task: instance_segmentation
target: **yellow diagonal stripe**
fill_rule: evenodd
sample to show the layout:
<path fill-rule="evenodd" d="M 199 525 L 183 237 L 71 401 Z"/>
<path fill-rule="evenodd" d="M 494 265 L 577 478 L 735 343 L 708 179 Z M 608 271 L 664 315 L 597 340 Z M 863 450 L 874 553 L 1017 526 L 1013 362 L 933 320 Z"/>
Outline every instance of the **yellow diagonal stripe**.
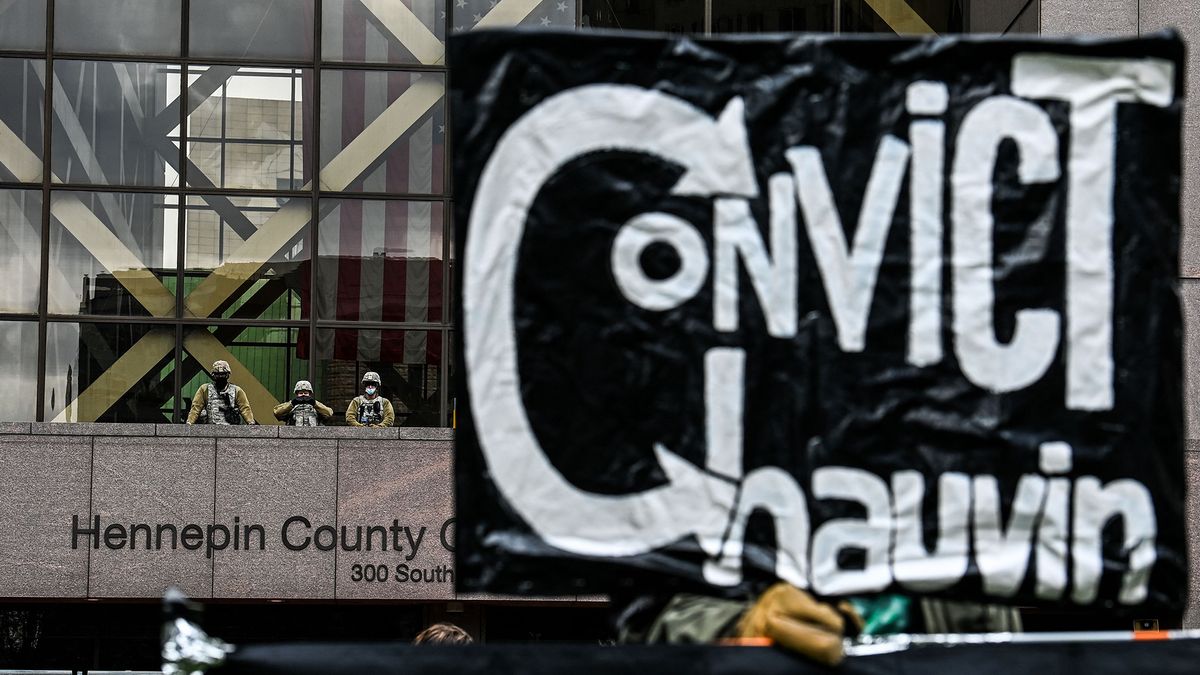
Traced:
<path fill-rule="evenodd" d="M 475 25 L 473 29 L 493 28 L 511 26 L 516 26 L 522 21 L 540 4 L 540 0 L 502 0 Z"/>
<path fill-rule="evenodd" d="M 174 349 L 175 335 L 172 329 L 155 328 L 146 334 L 124 353 L 56 416 L 52 422 L 93 422 L 102 415 L 122 396 L 141 380 L 145 374 Z"/>
<path fill-rule="evenodd" d="M 383 27 L 415 56 L 421 64 L 438 65 L 444 62 L 445 54 L 444 45 L 420 20 L 404 3 L 393 0 L 361 0 L 362 5 L 378 18 Z"/>
<path fill-rule="evenodd" d="M 867 4 L 883 19 L 892 30 L 901 35 L 909 34 L 914 35 L 934 34 L 935 32 L 921 16 L 904 0 L 866 0 Z"/>

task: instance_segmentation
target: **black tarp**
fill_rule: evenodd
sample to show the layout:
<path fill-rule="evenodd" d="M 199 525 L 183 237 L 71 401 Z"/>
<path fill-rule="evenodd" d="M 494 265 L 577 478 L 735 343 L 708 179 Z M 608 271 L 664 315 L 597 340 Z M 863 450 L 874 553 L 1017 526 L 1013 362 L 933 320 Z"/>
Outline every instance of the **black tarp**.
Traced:
<path fill-rule="evenodd" d="M 744 592 L 777 576 L 826 596 L 891 590 L 1037 605 L 1181 607 L 1186 595 L 1181 336 L 1178 272 L 1182 42 L 1172 33 L 1132 39 L 885 38 L 798 36 L 709 39 L 645 35 L 493 31 L 451 37 L 457 275 L 457 580 L 459 589 L 548 594 L 609 590 L 637 572 L 640 584 L 700 583 L 714 592 Z"/>

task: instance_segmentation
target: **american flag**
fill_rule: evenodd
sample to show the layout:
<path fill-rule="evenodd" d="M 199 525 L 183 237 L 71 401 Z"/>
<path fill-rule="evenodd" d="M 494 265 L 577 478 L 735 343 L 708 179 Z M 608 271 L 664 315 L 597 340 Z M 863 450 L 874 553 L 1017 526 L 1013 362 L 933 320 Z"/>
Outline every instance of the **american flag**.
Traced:
<path fill-rule="evenodd" d="M 317 288 L 314 295 L 305 283 L 302 293 L 322 319 L 373 322 L 441 322 L 444 310 L 443 265 L 444 212 L 441 202 L 324 199 L 317 231 Z M 426 77 L 445 81 L 440 73 L 345 70 L 322 68 L 320 164 L 326 164 L 355 138 L 414 82 Z M 350 183 L 348 190 L 377 193 L 438 194 L 445 192 L 445 103 L 440 102 L 385 150 L 364 174 Z M 378 0 L 328 0 L 323 6 L 323 53 L 328 60 L 402 64 L 428 59 L 428 50 L 406 44 L 393 26 L 379 14 L 403 8 Z M 446 0 L 446 6 L 424 0 L 403 0 L 403 4 L 438 41 L 444 42 L 448 10 L 455 30 L 470 30 L 490 15 L 493 26 L 514 22 L 535 27 L 573 28 L 576 23 L 576 0 Z M 412 365 L 441 363 L 441 344 L 436 332 L 357 330 L 320 331 L 317 344 L 317 357 Z M 299 357 L 306 358 L 307 331 L 300 331 Z M 306 121 L 304 138 L 311 138 L 311 120 Z"/>
<path fill-rule="evenodd" d="M 319 318 L 371 322 L 438 322 L 442 320 L 444 210 L 440 202 L 324 198 L 317 230 L 317 290 L 303 288 Z M 425 77 L 445 81 L 439 73 L 391 72 L 326 68 L 322 70 L 320 163 L 324 165 L 350 145 L 382 113 L 415 82 Z M 379 154 L 368 170 L 349 183 L 347 190 L 377 193 L 434 195 L 444 192 L 445 105 L 440 101 L 387 148 L 370 148 Z M 351 62 L 411 63 L 415 60 L 405 43 L 380 24 L 378 17 L 357 0 L 335 1 L 324 6 L 323 50 L 328 57 Z M 423 330 L 385 332 L 363 329 L 318 332 L 317 352 L 318 358 L 413 365 L 441 363 L 441 340 Z M 444 38 L 444 18 L 431 2 L 405 3 L 422 24 L 440 40 Z M 306 351 L 307 333 L 302 331 L 299 348 L 302 359 Z"/>

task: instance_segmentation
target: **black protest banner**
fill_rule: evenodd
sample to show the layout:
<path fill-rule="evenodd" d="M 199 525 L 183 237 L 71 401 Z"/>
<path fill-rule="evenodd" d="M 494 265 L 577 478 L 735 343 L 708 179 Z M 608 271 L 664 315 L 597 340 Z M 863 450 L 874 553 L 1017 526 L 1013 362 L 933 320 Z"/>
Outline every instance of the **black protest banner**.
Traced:
<path fill-rule="evenodd" d="M 490 32 L 452 38 L 459 313 L 457 503 L 459 588 L 548 593 L 603 590 L 634 570 L 741 592 L 776 577 L 830 597 L 890 590 L 1042 605 L 1181 606 L 1185 596 L 1180 309 L 1178 294 L 1181 44 L 1173 34 L 1126 41 L 784 37 L 716 40 L 602 34 Z"/>

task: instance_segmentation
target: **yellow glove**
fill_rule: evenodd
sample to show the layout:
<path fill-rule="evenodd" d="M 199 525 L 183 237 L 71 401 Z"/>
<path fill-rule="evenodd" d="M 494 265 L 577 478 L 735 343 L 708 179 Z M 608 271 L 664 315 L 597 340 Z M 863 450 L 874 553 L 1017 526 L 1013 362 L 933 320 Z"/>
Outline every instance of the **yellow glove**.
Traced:
<path fill-rule="evenodd" d="M 835 666 L 843 660 L 843 636 L 847 631 L 856 632 L 861 626 L 861 620 L 847 602 L 836 607 L 816 600 L 812 595 L 788 583 L 777 583 L 764 592 L 738 622 L 738 636 L 742 638 L 767 638 L 784 647 L 828 666 Z M 846 625 L 847 620 L 853 622 L 851 626 Z"/>

